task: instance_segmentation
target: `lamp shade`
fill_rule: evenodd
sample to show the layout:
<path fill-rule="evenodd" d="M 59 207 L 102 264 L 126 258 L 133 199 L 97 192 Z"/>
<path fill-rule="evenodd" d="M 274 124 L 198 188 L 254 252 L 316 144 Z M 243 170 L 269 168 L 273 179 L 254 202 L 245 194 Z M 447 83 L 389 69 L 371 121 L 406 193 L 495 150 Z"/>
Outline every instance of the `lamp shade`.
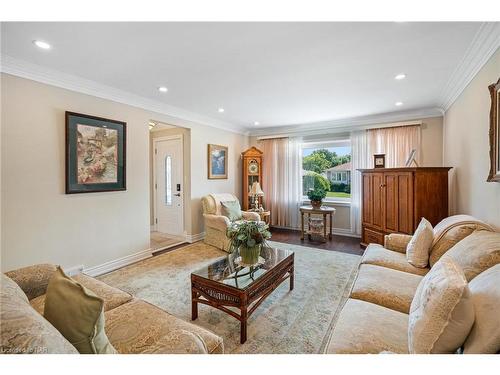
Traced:
<path fill-rule="evenodd" d="M 254 182 L 252 185 L 250 192 L 250 195 L 253 196 L 264 196 L 264 192 L 262 190 L 259 182 Z"/>

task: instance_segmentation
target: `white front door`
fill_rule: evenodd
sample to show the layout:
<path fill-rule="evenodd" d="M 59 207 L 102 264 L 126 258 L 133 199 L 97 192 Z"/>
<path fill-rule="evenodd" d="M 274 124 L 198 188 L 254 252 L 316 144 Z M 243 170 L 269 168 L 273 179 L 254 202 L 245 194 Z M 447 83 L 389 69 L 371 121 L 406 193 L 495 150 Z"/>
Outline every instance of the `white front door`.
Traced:
<path fill-rule="evenodd" d="M 183 145 L 181 136 L 173 136 L 171 137 L 165 137 L 154 140 L 155 172 L 155 220 L 156 230 L 160 232 L 177 236 L 182 236 L 184 231 L 183 208 Z"/>

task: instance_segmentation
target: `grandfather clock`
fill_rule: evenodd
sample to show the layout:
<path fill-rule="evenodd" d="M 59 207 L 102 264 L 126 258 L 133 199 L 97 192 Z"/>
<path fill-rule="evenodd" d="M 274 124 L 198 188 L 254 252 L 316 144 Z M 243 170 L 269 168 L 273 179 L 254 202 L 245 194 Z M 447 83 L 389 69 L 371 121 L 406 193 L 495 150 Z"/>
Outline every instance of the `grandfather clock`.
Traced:
<path fill-rule="evenodd" d="M 242 202 L 243 206 L 243 210 L 247 210 L 252 207 L 252 198 L 249 194 L 251 188 L 254 182 L 259 182 L 263 190 L 262 175 L 262 164 L 263 152 L 255 147 L 250 148 L 242 153 L 243 167 L 243 181 L 242 185 L 243 191 L 243 198 Z"/>

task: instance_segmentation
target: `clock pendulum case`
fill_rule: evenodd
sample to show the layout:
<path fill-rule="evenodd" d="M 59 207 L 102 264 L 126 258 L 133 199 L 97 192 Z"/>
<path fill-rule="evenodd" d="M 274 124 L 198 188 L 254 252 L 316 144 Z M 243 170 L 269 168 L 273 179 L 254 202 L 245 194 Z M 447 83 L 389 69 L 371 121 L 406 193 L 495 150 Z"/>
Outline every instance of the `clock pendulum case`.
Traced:
<path fill-rule="evenodd" d="M 243 191 L 242 198 L 242 209 L 247 210 L 252 207 L 253 198 L 248 194 L 254 182 L 258 182 L 263 190 L 264 188 L 262 178 L 262 170 L 263 152 L 255 147 L 250 148 L 242 153 L 243 169 L 243 176 L 242 187 Z"/>

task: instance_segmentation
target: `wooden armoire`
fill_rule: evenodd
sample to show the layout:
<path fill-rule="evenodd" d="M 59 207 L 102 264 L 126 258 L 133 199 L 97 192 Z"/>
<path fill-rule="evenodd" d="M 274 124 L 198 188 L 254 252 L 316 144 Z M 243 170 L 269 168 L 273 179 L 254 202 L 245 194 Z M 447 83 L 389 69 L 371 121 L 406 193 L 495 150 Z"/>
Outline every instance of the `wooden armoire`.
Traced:
<path fill-rule="evenodd" d="M 370 243 L 384 244 L 384 234 L 397 233 L 413 234 L 423 216 L 434 226 L 444 218 L 448 216 L 448 172 L 451 167 L 411 167 L 409 168 L 389 168 L 359 169 L 362 175 L 362 238 L 361 245 L 366 246 Z"/>

